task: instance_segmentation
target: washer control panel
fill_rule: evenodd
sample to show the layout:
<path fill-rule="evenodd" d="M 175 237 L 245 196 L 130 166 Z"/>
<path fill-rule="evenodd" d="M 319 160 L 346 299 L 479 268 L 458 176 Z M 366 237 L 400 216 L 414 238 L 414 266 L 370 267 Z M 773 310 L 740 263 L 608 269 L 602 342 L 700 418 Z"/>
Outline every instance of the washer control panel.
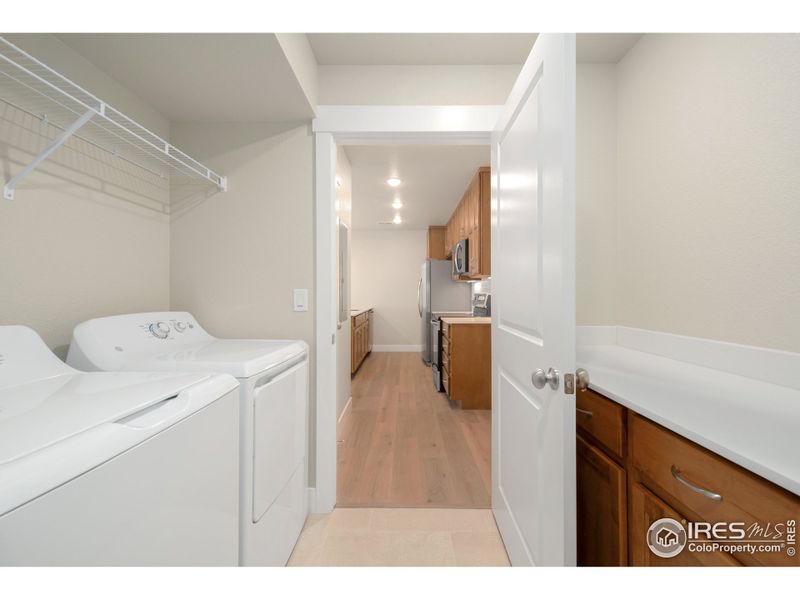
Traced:
<path fill-rule="evenodd" d="M 139 326 L 148 336 L 159 340 L 178 339 L 183 334 L 196 327 L 190 320 L 169 319 L 149 322 Z"/>

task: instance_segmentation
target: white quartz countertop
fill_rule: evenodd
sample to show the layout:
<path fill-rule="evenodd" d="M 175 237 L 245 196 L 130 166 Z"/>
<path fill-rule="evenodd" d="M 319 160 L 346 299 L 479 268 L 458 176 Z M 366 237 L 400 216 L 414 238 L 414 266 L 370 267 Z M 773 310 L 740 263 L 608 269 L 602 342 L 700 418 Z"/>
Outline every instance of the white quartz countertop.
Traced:
<path fill-rule="evenodd" d="M 360 309 L 351 309 L 350 312 L 350 316 L 352 317 L 357 316 L 364 313 L 368 312 L 373 309 L 369 307 L 368 308 Z"/>
<path fill-rule="evenodd" d="M 491 317 L 441 317 L 441 321 L 452 325 L 457 324 L 491 324 Z"/>
<path fill-rule="evenodd" d="M 579 345 L 577 352 L 577 365 L 590 371 L 590 388 L 776 484 L 800 496 L 800 390 L 613 344 Z"/>

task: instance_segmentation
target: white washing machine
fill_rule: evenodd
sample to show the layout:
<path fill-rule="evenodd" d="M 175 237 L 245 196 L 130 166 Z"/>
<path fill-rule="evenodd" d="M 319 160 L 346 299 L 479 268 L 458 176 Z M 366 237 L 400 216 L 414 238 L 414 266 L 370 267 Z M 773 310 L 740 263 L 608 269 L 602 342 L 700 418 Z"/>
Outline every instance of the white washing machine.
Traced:
<path fill-rule="evenodd" d="M 231 565 L 238 562 L 238 384 L 228 375 L 149 373 L 80 373 L 57 359 L 33 330 L 19 326 L 0 326 L 0 565 Z"/>
<path fill-rule="evenodd" d="M 286 564 L 308 514 L 307 477 L 308 346 L 304 341 L 218 339 L 207 333 L 188 312 L 165 312 L 115 316 L 86 321 L 75 328 L 67 360 L 71 366 L 84 370 L 129 371 L 167 371 L 224 372 L 236 377 L 240 384 L 240 564 L 246 566 L 277 566 Z"/>

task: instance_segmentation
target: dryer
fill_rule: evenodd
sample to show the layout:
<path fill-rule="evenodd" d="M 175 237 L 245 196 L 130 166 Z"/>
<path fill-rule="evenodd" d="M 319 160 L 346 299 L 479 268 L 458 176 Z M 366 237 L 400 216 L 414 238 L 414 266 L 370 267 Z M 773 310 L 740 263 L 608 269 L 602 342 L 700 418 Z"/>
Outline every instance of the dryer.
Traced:
<path fill-rule="evenodd" d="M 75 327 L 67 361 L 73 367 L 86 370 L 125 371 L 166 371 L 221 372 L 236 377 L 240 384 L 240 564 L 247 566 L 269 566 L 286 565 L 308 514 L 307 488 L 308 346 L 304 341 L 283 340 L 219 339 L 207 333 L 189 312 L 162 312 L 114 316 L 90 320 Z"/>
<path fill-rule="evenodd" d="M 238 561 L 238 384 L 232 376 L 191 373 L 81 373 L 61 362 L 32 329 L 20 326 L 0 326 L 0 565 L 91 566 L 236 565 Z"/>

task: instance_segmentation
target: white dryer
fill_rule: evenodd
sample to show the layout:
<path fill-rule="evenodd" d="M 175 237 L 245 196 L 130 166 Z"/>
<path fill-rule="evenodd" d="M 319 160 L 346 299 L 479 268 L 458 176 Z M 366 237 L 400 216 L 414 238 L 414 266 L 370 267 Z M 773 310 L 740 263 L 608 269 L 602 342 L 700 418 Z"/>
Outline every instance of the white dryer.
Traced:
<path fill-rule="evenodd" d="M 20 326 L 0 326 L 0 565 L 236 565 L 238 560 L 238 384 L 228 375 L 156 373 L 80 373 L 59 360 L 32 329 Z"/>
<path fill-rule="evenodd" d="M 127 371 L 169 371 L 224 372 L 236 377 L 240 384 L 240 564 L 246 566 L 277 566 L 286 564 L 308 514 L 307 490 L 308 346 L 304 341 L 218 339 L 207 333 L 189 312 L 164 312 L 114 316 L 86 321 L 75 328 L 67 362 L 74 367 L 84 370 Z"/>

